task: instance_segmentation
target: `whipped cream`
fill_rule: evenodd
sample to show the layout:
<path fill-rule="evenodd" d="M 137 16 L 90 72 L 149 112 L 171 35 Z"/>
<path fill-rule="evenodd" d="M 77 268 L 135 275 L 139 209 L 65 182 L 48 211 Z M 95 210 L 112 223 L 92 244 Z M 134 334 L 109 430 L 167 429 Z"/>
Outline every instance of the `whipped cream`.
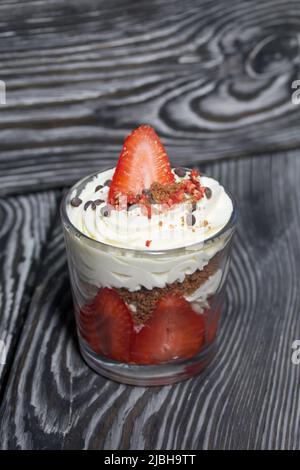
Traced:
<path fill-rule="evenodd" d="M 193 310 L 197 313 L 202 314 L 205 309 L 209 308 L 209 304 L 208 299 L 219 290 L 222 286 L 222 270 L 218 269 L 214 274 L 210 276 L 204 284 L 203 284 L 195 291 L 190 295 L 184 298 L 191 303 Z M 223 275 L 223 280 L 225 277 Z"/>
<path fill-rule="evenodd" d="M 186 215 L 181 206 L 162 214 L 153 214 L 150 220 L 139 208 L 131 210 L 111 211 L 109 216 L 105 216 L 102 209 L 107 205 L 109 188 L 105 186 L 95 192 L 96 188 L 112 178 L 114 170 L 109 170 L 91 178 L 83 187 L 80 183 L 71 192 L 70 199 L 77 196 L 83 201 L 77 208 L 68 204 L 67 211 L 69 219 L 79 232 L 89 237 L 77 236 L 71 231 L 67 232 L 66 239 L 72 265 L 70 271 L 73 278 L 73 287 L 82 298 L 82 302 L 88 301 L 100 287 L 125 288 L 133 292 L 143 287 L 150 289 L 157 287 L 161 288 L 176 281 L 182 282 L 186 276 L 204 268 L 212 257 L 224 248 L 230 238 L 230 234 L 224 233 L 210 241 L 206 240 L 216 234 L 228 223 L 233 209 L 231 200 L 223 188 L 215 179 L 201 176 L 201 184 L 211 189 L 212 193 L 211 198 L 203 197 L 197 204 L 197 209 L 193 211 L 196 221 L 192 227 L 182 223 L 182 218 Z M 84 209 L 86 202 L 100 200 L 105 201 L 93 208 Z M 146 240 L 152 240 L 149 249 L 145 244 Z M 100 241 L 102 245 L 95 244 L 93 240 Z M 183 248 L 177 251 L 172 248 Z"/>
<path fill-rule="evenodd" d="M 68 215 L 72 223 L 78 230 L 92 239 L 117 247 L 136 249 L 162 250 L 183 247 L 204 241 L 217 233 L 224 227 L 230 218 L 233 209 L 231 200 L 223 188 L 216 180 L 206 177 L 201 177 L 201 184 L 211 189 L 212 193 L 211 198 L 204 197 L 198 202 L 193 214 L 195 222 L 192 226 L 187 224 L 187 214 L 191 209 L 191 204 L 177 204 L 172 208 L 164 211 L 161 205 L 156 204 L 152 205 L 152 215 L 150 219 L 141 206 L 135 205 L 129 211 L 125 208 L 121 210 L 110 210 L 108 217 L 103 209 L 107 204 L 109 186 L 95 192 L 96 187 L 103 184 L 113 176 L 114 168 L 95 176 L 92 180 L 88 182 L 78 195 L 75 190 L 71 197 L 78 196 L 83 202 L 77 207 L 68 206 Z M 103 200 L 93 211 L 91 205 L 85 210 L 86 201 Z M 176 180 L 180 179 L 175 174 Z M 147 248 L 146 241 L 149 245 Z"/>

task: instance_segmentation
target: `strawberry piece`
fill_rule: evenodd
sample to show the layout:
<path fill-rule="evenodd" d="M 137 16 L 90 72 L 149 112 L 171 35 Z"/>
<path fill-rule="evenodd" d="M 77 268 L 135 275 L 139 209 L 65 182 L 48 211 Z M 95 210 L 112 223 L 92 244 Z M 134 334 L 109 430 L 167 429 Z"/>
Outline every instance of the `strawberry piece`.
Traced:
<path fill-rule="evenodd" d="M 191 172 L 190 177 L 193 182 L 196 183 L 198 182 L 198 179 L 200 175 L 199 171 L 197 169 L 193 169 Z"/>
<path fill-rule="evenodd" d="M 79 314 L 78 323 L 78 328 L 80 333 L 83 338 L 96 353 L 101 354 L 100 343 L 100 337 L 98 328 L 97 315 L 95 311 L 95 307 L 94 304 L 85 304 L 81 309 Z"/>
<path fill-rule="evenodd" d="M 199 352 L 204 342 L 204 320 L 202 316 L 195 313 L 185 299 L 173 294 L 168 294 L 159 301 L 155 310 L 152 316 L 136 336 L 132 346 L 131 359 L 134 363 L 141 364 L 157 364 L 174 359 L 185 359 L 190 358 Z"/>
<path fill-rule="evenodd" d="M 179 190 L 179 191 L 172 195 L 172 199 L 173 203 L 180 203 L 184 201 L 185 197 L 185 195 L 184 190 Z"/>
<path fill-rule="evenodd" d="M 147 125 L 142 125 L 133 131 L 125 140 L 112 181 L 109 192 L 108 202 L 113 205 L 117 204 L 120 195 L 137 194 L 141 194 L 143 189 L 148 189 L 154 181 L 163 184 L 173 183 L 175 181 L 166 151 L 159 138 L 153 128 Z"/>
<path fill-rule="evenodd" d="M 214 311 L 210 310 L 212 309 L 207 309 L 203 312 L 204 322 L 205 320 L 206 339 L 208 343 L 212 343 L 216 337 L 219 324 L 221 315 L 221 311 L 220 308 L 219 308 Z"/>
<path fill-rule="evenodd" d="M 106 288 L 102 288 L 98 293 L 92 306 L 87 306 L 81 310 L 79 320 L 79 328 L 83 337 L 94 351 L 115 360 L 122 362 L 128 362 L 130 358 L 130 348 L 133 336 L 133 322 L 129 311 L 124 302 L 113 289 Z"/>
<path fill-rule="evenodd" d="M 95 299 L 95 307 L 98 317 L 98 325 L 101 337 L 100 343 L 102 352 L 105 355 L 115 360 L 122 362 L 128 362 L 130 358 L 130 348 L 133 335 L 133 321 L 129 310 L 124 302 L 113 289 L 106 288 L 102 288 Z"/>

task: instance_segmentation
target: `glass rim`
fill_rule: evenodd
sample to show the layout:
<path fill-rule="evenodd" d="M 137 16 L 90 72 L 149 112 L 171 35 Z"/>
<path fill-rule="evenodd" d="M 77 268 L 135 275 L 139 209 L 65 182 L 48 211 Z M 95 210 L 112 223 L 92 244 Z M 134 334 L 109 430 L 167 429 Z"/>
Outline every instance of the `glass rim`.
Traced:
<path fill-rule="evenodd" d="M 68 215 L 67 208 L 67 204 L 73 191 L 80 186 L 84 184 L 89 180 L 106 171 L 114 169 L 116 167 L 110 167 L 88 175 L 79 180 L 70 187 L 63 196 L 60 206 L 60 214 L 63 225 L 71 231 L 76 237 L 85 239 L 92 245 L 98 248 L 96 249 L 102 248 L 119 251 L 129 252 L 133 253 L 149 255 L 161 255 L 165 253 L 170 254 L 175 254 L 187 250 L 199 249 L 199 244 L 203 246 L 209 245 L 215 240 L 219 238 L 229 230 L 232 229 L 236 226 L 237 218 L 237 204 L 235 199 L 231 192 L 229 191 L 222 185 L 226 193 L 229 197 L 232 203 L 233 209 L 229 220 L 219 231 L 210 237 L 200 241 L 184 246 L 167 249 L 158 249 L 152 250 L 140 248 L 133 248 L 114 245 L 93 239 L 79 230 L 71 221 Z M 190 171 L 191 169 L 183 166 L 185 170 Z M 201 176 L 208 176 L 201 172 Z"/>

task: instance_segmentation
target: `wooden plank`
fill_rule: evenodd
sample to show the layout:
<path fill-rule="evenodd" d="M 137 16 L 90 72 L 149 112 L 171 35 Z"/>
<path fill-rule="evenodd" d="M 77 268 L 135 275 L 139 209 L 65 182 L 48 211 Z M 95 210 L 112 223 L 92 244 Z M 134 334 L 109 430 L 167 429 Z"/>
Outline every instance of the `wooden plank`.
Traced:
<path fill-rule="evenodd" d="M 0 393 L 5 385 L 5 377 L 13 359 L 14 351 L 20 334 L 35 285 L 40 258 L 46 245 L 48 233 L 52 218 L 57 210 L 57 193 L 51 191 L 38 194 L 0 199 L 0 332 L 0 339 L 5 345 L 7 357 L 5 363 L 0 365 Z"/>
<path fill-rule="evenodd" d="M 201 376 L 174 386 L 147 388 L 129 387 L 111 382 L 93 373 L 80 358 L 76 343 L 68 276 L 61 230 L 58 223 L 53 232 L 30 306 L 2 405 L 0 439 L 2 448 L 37 449 L 41 448 L 54 449 L 205 449 L 300 448 L 299 409 L 300 368 L 291 363 L 292 342 L 299 338 L 300 280 L 300 192 L 299 185 L 300 161 L 289 154 L 283 154 L 280 159 L 269 156 L 213 164 L 201 169 L 217 177 L 233 191 L 238 201 L 240 217 L 227 293 L 227 305 L 219 340 L 219 351 L 214 361 Z"/>
<path fill-rule="evenodd" d="M 81 175 L 110 164 L 117 159 L 124 136 L 139 123 L 148 122 L 157 129 L 175 162 L 205 161 L 298 148 L 300 144 L 299 123 L 300 107 L 291 103 L 291 82 L 299 76 L 299 58 L 300 2 L 277 0 L 253 1 L 201 0 L 142 2 L 76 0 L 64 2 L 54 0 L 22 1 L 17 2 L 3 1 L 0 7 L 0 78 L 7 83 L 7 105 L 1 106 L 0 121 L 0 186 L 2 195 L 25 190 L 55 187 L 72 183 Z"/>

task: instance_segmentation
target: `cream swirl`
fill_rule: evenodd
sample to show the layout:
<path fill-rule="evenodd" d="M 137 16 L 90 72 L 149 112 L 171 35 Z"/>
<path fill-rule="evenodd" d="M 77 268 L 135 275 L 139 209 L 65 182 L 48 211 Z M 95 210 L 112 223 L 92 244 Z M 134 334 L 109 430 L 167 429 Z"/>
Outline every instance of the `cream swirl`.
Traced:
<path fill-rule="evenodd" d="M 83 202 L 77 207 L 68 206 L 68 215 L 72 223 L 78 230 L 92 239 L 114 246 L 122 248 L 160 250 L 184 247 L 204 241 L 219 232 L 226 224 L 230 218 L 233 209 L 231 200 L 223 188 L 216 180 L 206 177 L 201 177 L 201 184 L 211 190 L 211 198 L 204 197 L 197 203 L 196 208 L 193 212 L 193 225 L 188 219 L 191 208 L 190 204 L 178 204 L 168 210 L 156 204 L 152 205 L 152 215 L 150 219 L 141 206 L 135 206 L 129 210 L 125 208 L 121 210 L 110 209 L 108 214 L 104 209 L 107 205 L 109 187 L 103 184 L 113 176 L 114 169 L 98 174 L 86 184 L 79 194 L 72 193 L 71 197 L 78 196 Z M 91 204 L 86 208 L 87 201 L 104 201 L 96 205 Z M 95 191 L 98 185 L 103 185 L 102 189 Z"/>

